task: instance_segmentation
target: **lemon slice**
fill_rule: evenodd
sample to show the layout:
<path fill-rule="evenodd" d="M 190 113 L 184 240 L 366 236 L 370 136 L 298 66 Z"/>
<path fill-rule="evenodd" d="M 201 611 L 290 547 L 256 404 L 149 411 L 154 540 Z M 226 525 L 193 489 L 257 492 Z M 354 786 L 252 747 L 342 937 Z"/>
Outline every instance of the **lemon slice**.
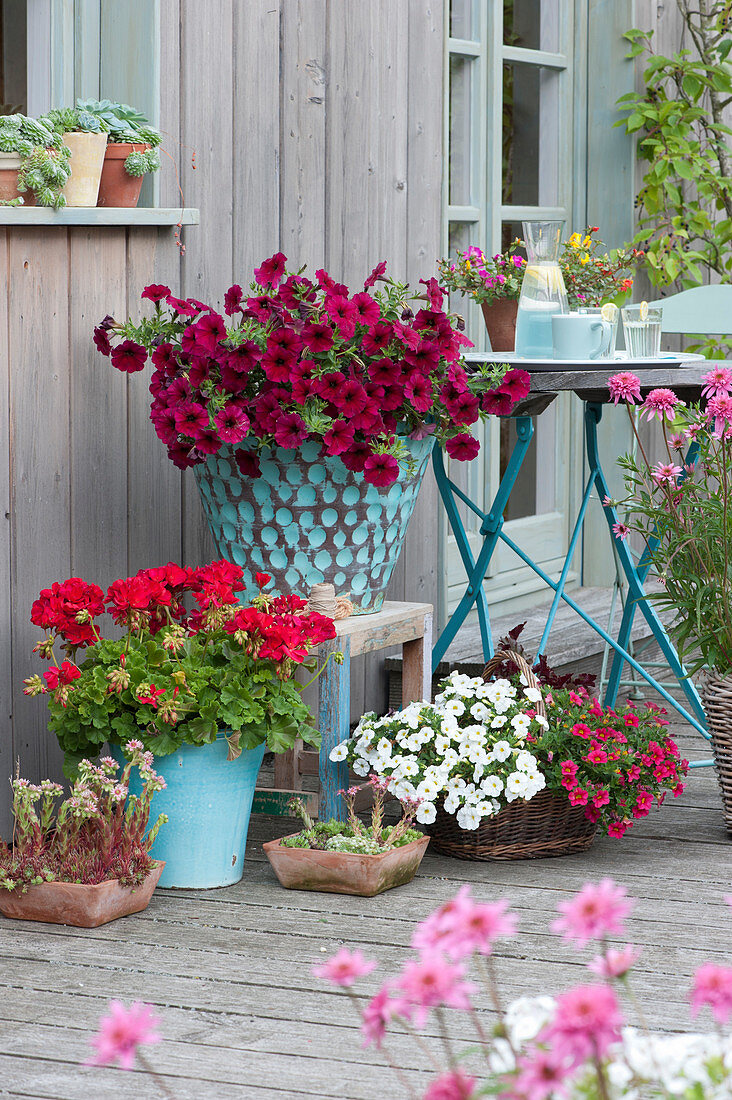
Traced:
<path fill-rule="evenodd" d="M 642 321 L 646 321 L 648 317 L 648 303 L 645 301 L 641 301 L 639 308 L 639 319 Z"/>
<path fill-rule="evenodd" d="M 618 307 L 613 303 L 606 303 L 601 308 L 601 316 L 602 320 L 612 323 L 616 321 L 618 313 Z"/>

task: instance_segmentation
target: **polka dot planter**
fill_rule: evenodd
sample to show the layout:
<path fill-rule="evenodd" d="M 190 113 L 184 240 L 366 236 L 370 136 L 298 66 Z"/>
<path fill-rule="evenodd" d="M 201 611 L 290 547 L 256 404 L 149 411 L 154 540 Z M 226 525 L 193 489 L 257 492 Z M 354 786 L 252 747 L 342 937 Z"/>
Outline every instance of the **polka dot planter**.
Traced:
<path fill-rule="evenodd" d="M 397 482 L 383 489 L 367 483 L 362 474 L 349 471 L 338 457 L 320 457 L 320 445 L 308 442 L 296 451 L 277 447 L 264 449 L 260 456 L 261 473 L 258 478 L 242 477 L 234 459 L 234 447 L 225 447 L 194 468 L 204 508 L 216 547 L 221 556 L 243 567 L 248 598 L 256 594 L 255 572 L 271 573 L 274 582 L 267 592 L 292 592 L 306 596 L 313 583 L 333 582 L 337 594 L 350 594 L 357 615 L 378 612 L 400 551 L 433 446 L 432 437 L 417 441 L 403 439 L 416 464 L 411 475 L 402 464 Z"/>

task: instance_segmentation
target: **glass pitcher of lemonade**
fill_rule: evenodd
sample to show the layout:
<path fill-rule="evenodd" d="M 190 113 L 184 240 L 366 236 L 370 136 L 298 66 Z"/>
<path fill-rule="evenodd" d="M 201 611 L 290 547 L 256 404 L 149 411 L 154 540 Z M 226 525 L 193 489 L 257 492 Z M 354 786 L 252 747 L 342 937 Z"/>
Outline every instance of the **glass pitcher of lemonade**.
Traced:
<path fill-rule="evenodd" d="M 566 290 L 558 259 L 563 221 L 523 222 L 524 240 L 527 252 L 527 264 L 524 271 L 517 316 L 515 350 L 517 356 L 536 359 L 551 359 L 553 355 L 552 332 L 552 315 L 569 312 Z"/>

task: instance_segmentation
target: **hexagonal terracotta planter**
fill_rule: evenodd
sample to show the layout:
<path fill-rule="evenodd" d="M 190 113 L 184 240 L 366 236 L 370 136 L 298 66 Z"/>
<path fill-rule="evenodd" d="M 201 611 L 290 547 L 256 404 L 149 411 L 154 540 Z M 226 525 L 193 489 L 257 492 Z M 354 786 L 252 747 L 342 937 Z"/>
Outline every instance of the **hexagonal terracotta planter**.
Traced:
<path fill-rule="evenodd" d="M 9 918 L 90 928 L 99 926 L 121 917 L 142 911 L 147 907 L 165 865 L 164 861 L 158 861 L 140 887 L 122 887 L 117 879 L 94 885 L 48 882 L 31 886 L 25 893 L 17 894 L 0 890 L 0 913 Z"/>
<path fill-rule="evenodd" d="M 285 847 L 279 839 L 266 842 L 262 847 L 281 885 L 289 889 L 342 893 L 370 897 L 412 880 L 421 862 L 430 839 L 425 836 L 384 853 L 374 855 Z"/>

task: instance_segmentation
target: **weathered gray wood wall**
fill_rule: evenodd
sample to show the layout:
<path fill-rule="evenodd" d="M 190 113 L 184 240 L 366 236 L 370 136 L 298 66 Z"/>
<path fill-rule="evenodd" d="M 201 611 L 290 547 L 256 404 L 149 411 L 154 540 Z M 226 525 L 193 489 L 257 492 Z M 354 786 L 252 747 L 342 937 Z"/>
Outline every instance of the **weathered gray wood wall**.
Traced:
<path fill-rule="evenodd" d="M 185 254 L 180 256 L 169 230 L 17 228 L 0 231 L 0 261 L 7 274 L 0 304 L 0 391 L 8 397 L 0 424 L 0 451 L 9 471 L 0 506 L 0 815 L 0 835 L 7 835 L 10 819 L 7 781 L 17 756 L 29 779 L 59 775 L 61 754 L 45 727 L 45 704 L 22 696 L 22 679 L 41 667 L 31 652 L 39 631 L 29 623 L 31 603 L 41 588 L 76 574 L 105 586 L 117 576 L 172 559 L 194 564 L 214 556 L 193 480 L 172 468 L 148 421 L 148 392 L 141 376 L 124 379 L 97 355 L 91 343 L 92 326 L 104 315 L 138 311 L 140 289 L 154 277 L 181 293 L 221 304 L 224 290 L 234 281 L 246 284 L 256 263 L 280 248 L 294 265 L 325 266 L 338 278 L 356 287 L 379 259 L 387 259 L 391 273 L 414 282 L 433 273 L 440 246 L 442 154 L 443 0 L 195 0 L 160 0 L 160 124 L 179 174 L 186 205 L 201 208 L 201 226 L 185 231 Z M 428 476 L 390 592 L 391 597 L 435 601 L 437 582 L 436 491 Z M 354 668 L 353 714 L 381 703 L 385 695 L 378 664 Z M 166 160 L 161 182 L 160 205 L 180 206 L 177 173 Z"/>

